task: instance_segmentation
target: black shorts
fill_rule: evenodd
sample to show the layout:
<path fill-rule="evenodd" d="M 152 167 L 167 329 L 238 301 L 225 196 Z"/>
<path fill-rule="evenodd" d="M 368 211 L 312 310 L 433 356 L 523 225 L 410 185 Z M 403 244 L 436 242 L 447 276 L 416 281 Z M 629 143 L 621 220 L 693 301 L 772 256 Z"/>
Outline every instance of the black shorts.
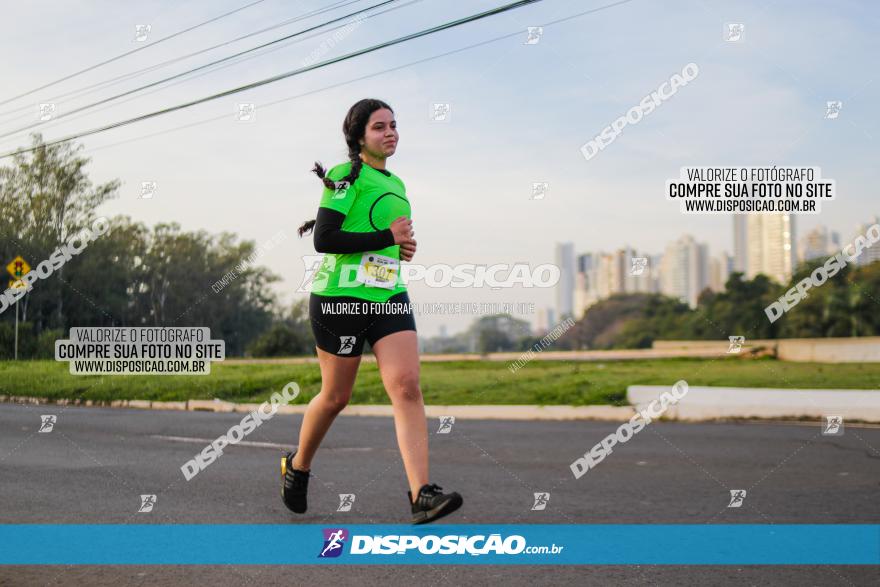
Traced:
<path fill-rule="evenodd" d="M 398 331 L 412 330 L 417 331 L 409 300 L 408 293 L 404 291 L 391 297 L 387 302 L 370 301 L 351 296 L 325 296 L 312 293 L 309 300 L 309 316 L 317 347 L 324 351 L 335 355 L 348 357 L 359 356 L 363 353 L 364 343 L 368 341 L 372 347 L 380 338 Z"/>

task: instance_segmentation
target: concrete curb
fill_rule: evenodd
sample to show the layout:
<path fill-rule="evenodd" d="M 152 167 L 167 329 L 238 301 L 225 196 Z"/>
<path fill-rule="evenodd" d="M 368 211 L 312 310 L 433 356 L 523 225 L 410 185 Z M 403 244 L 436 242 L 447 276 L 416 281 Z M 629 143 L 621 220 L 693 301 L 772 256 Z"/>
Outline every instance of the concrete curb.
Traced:
<path fill-rule="evenodd" d="M 744 419 L 819 418 L 828 415 L 842 416 L 846 420 L 880 423 L 880 392 L 872 390 L 842 390 L 746 388 L 691 386 L 686 396 L 676 404 L 670 405 L 663 415 L 664 420 L 701 421 L 740 418 Z M 537 420 L 596 420 L 624 422 L 672 386 L 628 386 L 627 396 L 630 406 L 596 405 L 592 406 L 478 405 L 426 405 L 426 417 L 437 418 L 450 416 L 462 419 Z M 28 396 L 0 396 L 0 403 L 49 404 L 142 409 L 247 413 L 258 409 L 261 404 L 227 402 L 219 399 L 178 401 L 122 400 L 102 401 L 37 398 Z M 350 404 L 340 414 L 351 416 L 394 417 L 391 405 L 362 405 Z M 279 405 L 278 414 L 304 414 L 307 404 Z"/>
<path fill-rule="evenodd" d="M 627 421 L 635 412 L 631 406 L 545 406 L 523 405 L 426 405 L 426 416 L 432 418 L 452 416 L 463 419 L 542 420 L 598 420 Z M 140 409 L 247 413 L 258 409 L 261 404 L 244 403 L 238 404 L 217 399 L 178 401 L 122 400 L 102 401 L 58 400 L 53 402 L 47 398 L 37 398 L 26 396 L 0 396 L 0 403 L 21 403 L 47 405 L 75 405 L 89 407 L 133 408 Z M 393 408 L 389 405 L 365 405 L 349 404 L 340 415 L 393 417 Z M 308 405 L 278 405 L 278 414 L 303 414 Z"/>
<path fill-rule="evenodd" d="M 842 416 L 846 420 L 856 420 L 868 422 L 880 422 L 880 391 L 870 390 L 782 389 L 689 386 L 687 394 L 675 404 L 670 404 L 663 416 L 668 419 L 698 421 L 732 418 L 757 418 L 761 419 L 784 418 L 821 418 L 828 415 Z M 643 409 L 663 392 L 671 390 L 671 386 L 636 386 L 628 386 L 627 399 L 637 410 Z"/>
<path fill-rule="evenodd" d="M 728 344 L 725 340 L 722 346 L 720 343 L 708 347 L 690 348 L 673 347 L 668 349 L 662 348 L 628 349 L 581 351 L 555 351 L 543 350 L 535 360 L 560 361 L 595 361 L 626 360 L 642 360 L 676 358 L 715 358 L 727 354 Z M 428 363 L 435 362 L 467 361 L 480 362 L 514 362 L 522 357 L 527 351 L 508 352 L 441 354 L 420 353 L 420 361 Z M 254 364 L 277 365 L 318 364 L 317 357 L 286 357 L 284 358 L 230 358 L 223 361 L 223 365 L 249 365 Z M 376 356 L 371 353 L 363 353 L 361 363 L 376 363 Z"/>

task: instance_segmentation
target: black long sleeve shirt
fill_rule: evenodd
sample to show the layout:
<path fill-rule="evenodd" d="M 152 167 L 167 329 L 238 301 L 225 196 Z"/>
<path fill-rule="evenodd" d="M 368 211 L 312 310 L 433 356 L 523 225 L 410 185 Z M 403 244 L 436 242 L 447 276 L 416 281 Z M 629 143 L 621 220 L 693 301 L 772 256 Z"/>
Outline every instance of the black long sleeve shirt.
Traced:
<path fill-rule="evenodd" d="M 394 245 L 394 235 L 390 228 L 379 231 L 363 233 L 357 232 L 343 231 L 341 227 L 346 216 L 338 211 L 319 206 L 316 220 L 313 239 L 315 250 L 322 253 L 353 253 L 379 250 Z"/>

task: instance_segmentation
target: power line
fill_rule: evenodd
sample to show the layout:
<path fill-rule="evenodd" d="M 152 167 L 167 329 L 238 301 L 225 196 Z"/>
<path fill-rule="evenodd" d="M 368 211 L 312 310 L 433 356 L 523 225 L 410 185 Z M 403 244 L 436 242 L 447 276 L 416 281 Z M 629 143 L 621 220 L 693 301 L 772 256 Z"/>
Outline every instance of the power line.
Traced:
<path fill-rule="evenodd" d="M 176 82 L 162 88 L 158 88 L 140 95 L 132 97 L 117 103 L 117 106 L 145 97 L 197 78 L 205 76 L 254 58 L 263 57 L 268 54 L 287 47 L 293 44 L 313 38 L 322 34 L 317 32 L 291 42 L 283 44 L 263 52 L 258 55 L 250 55 L 240 60 L 234 62 L 226 63 L 210 71 L 206 71 L 190 77 Z M 364 20 L 392 12 L 423 1 L 425 0 L 410 0 L 407 2 L 364 17 Z M 83 114 L 79 116 L 75 116 L 66 122 L 72 122 L 90 114 Z M 327 32 L 343 28 L 348 25 L 337 25 L 339 26 L 329 28 Z M 92 114 L 96 114 L 107 108 L 101 108 Z M 54 129 L 54 125 L 49 127 Z"/>
<path fill-rule="evenodd" d="M 543 0 L 521 0 L 453 21 L 401 37 L 335 58 L 290 71 L 195 100 L 139 116 L 68 136 L 42 145 L 49 146 L 78 138 L 88 136 L 148 119 L 210 101 L 266 85 L 315 69 L 323 67 L 404 42 L 468 23 Z M 32 147 L 0 155 L 0 159 L 35 150 L 41 147 Z"/>
<path fill-rule="evenodd" d="M 326 86 L 317 89 L 261 104 L 261 108 L 267 108 L 299 98 L 325 91 L 409 67 L 489 44 L 515 36 L 522 35 L 522 30 L 514 32 L 422 59 Z M 195 122 L 166 129 L 152 133 L 85 150 L 86 154 L 178 131 L 183 130 L 229 118 L 229 114 L 225 114 L 200 120 Z M 538 24 L 543 27 L 547 27 L 631 2 L 634 0 L 618 0 L 618 1 L 562 18 Z"/>
<path fill-rule="evenodd" d="M 355 78 L 262 104 L 260 108 L 266 108 L 299 98 L 314 94 L 402 69 L 489 44 L 515 36 L 522 35 L 522 30 L 517 31 L 446 52 Z M 228 114 L 208 118 L 188 124 L 182 125 L 98 147 L 87 149 L 83 153 L 90 153 L 157 136 L 191 128 L 229 118 Z M 544 23 L 538 23 L 539 26 L 546 27 L 618 6 L 634 0 L 619 0 L 619 1 Z"/>
<path fill-rule="evenodd" d="M 118 60 L 181 35 L 231 15 L 251 7 L 266 0 L 256 0 L 241 7 L 182 30 L 171 34 L 146 45 L 121 54 L 81 70 L 19 95 L 0 102 L 0 106 L 54 85 Z"/>
<path fill-rule="evenodd" d="M 219 64 L 258 50 L 324 27 L 328 25 L 365 12 L 378 7 L 394 2 L 396 0 L 385 0 L 377 4 L 348 14 L 280 38 L 208 63 L 171 76 L 127 91 L 69 111 L 54 118 L 56 120 L 75 114 L 141 91 Z M 0 134 L 1 139 L 42 125 L 48 121 L 42 121 Z"/>
<path fill-rule="evenodd" d="M 470 45 L 387 69 L 333 84 L 277 100 L 261 104 L 259 108 L 268 108 L 294 99 L 303 97 L 374 77 L 444 57 L 512 37 L 522 35 L 522 30 L 517 31 Z M 202 125 L 220 120 L 229 118 L 229 114 L 223 114 L 184 125 L 174 127 L 139 137 L 135 137 L 107 145 L 84 150 L 84 152 L 89 153 L 120 145 Z M 628 2 L 633 0 L 623 0 Z"/>
<path fill-rule="evenodd" d="M 100 82 L 48 98 L 43 101 L 48 102 L 75 94 L 84 95 L 92 92 L 87 91 L 95 88 L 113 85 L 117 82 L 135 77 L 143 73 L 156 70 L 166 66 L 237 42 L 275 29 L 283 27 L 289 24 L 331 11 L 339 7 L 356 3 L 362 0 L 339 0 L 326 7 L 309 12 L 282 22 L 200 50 L 183 56 L 178 57 L 132 72 L 128 73 Z M 33 103 L 0 113 L 0 117 L 33 108 Z M 3 122 L 20 119 L 24 117 L 14 117 Z"/>
<path fill-rule="evenodd" d="M 293 100 L 339 87 L 424 63 L 522 34 L 521 30 L 449 51 L 362 76 L 272 101 L 262 104 L 260 108 L 267 108 Z M 203 119 L 186 125 L 180 125 L 155 132 L 96 147 L 85 149 L 83 153 L 91 153 L 187 129 L 229 118 L 228 114 Z M 536 23 L 540 26 L 547 27 L 631 2 L 634 0 L 619 0 L 612 3 L 544 23 Z M 0 157 L 1 158 L 8 157 L 12 152 Z"/>

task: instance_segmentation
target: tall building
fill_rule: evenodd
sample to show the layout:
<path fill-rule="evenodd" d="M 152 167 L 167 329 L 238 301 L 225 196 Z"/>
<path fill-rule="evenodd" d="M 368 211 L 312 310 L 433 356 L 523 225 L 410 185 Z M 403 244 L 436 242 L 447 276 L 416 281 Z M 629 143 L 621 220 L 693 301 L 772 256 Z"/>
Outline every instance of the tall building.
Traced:
<path fill-rule="evenodd" d="M 663 254 L 662 253 L 655 255 L 648 255 L 649 263 L 649 267 L 651 270 L 651 275 L 650 279 L 651 283 L 651 291 L 657 293 L 661 291 L 660 285 L 661 275 L 661 270 L 663 263 Z"/>
<path fill-rule="evenodd" d="M 628 258 L 626 250 L 622 249 L 618 250 L 610 254 L 609 274 L 610 282 L 610 286 L 612 294 L 617 293 L 623 293 L 627 291 L 627 279 L 629 271 Z"/>
<path fill-rule="evenodd" d="M 535 330 L 538 335 L 547 331 L 546 314 L 544 309 L 540 308 L 536 313 L 535 321 Z"/>
<path fill-rule="evenodd" d="M 573 315 L 573 299 L 575 288 L 575 279 L 576 269 L 573 243 L 556 243 L 555 258 L 556 264 L 560 271 L 560 279 L 556 286 L 556 309 L 561 320 L 565 315 Z"/>
<path fill-rule="evenodd" d="M 582 316 L 584 311 L 597 302 L 618 293 L 655 292 L 659 291 L 658 278 L 660 257 L 638 252 L 628 246 L 611 253 L 596 252 L 579 255 L 577 261 L 578 272 L 575 281 L 574 304 L 576 316 Z M 642 259 L 634 263 L 633 259 Z"/>
<path fill-rule="evenodd" d="M 614 258 L 613 254 L 599 253 L 596 281 L 597 292 L 599 299 L 603 299 L 621 291 L 620 284 L 616 283 L 615 277 Z"/>
<path fill-rule="evenodd" d="M 698 243 L 689 235 L 684 235 L 677 240 L 667 245 L 660 268 L 660 288 L 662 293 L 678 298 L 692 307 L 696 307 L 699 295 L 709 284 L 709 263 L 708 246 L 703 243 Z"/>
<path fill-rule="evenodd" d="M 709 287 L 716 292 L 721 292 L 725 290 L 725 286 L 732 270 L 733 264 L 733 260 L 726 252 L 722 252 L 718 257 L 711 257 L 710 262 Z"/>
<path fill-rule="evenodd" d="M 763 274 L 782 284 L 788 284 L 796 265 L 795 234 L 795 216 L 790 214 L 748 214 L 746 224 L 747 247 L 746 262 L 746 278 L 751 279 L 759 274 Z"/>
<path fill-rule="evenodd" d="M 808 261 L 819 258 L 826 258 L 840 250 L 840 243 L 839 234 L 829 230 L 824 226 L 819 226 L 806 233 L 799 241 L 798 262 Z"/>
<path fill-rule="evenodd" d="M 625 291 L 629 293 L 654 293 L 659 291 L 658 281 L 659 273 L 659 266 L 658 259 L 644 252 L 638 252 L 628 249 L 626 253 L 625 265 L 627 273 L 625 285 Z"/>
<path fill-rule="evenodd" d="M 746 273 L 747 267 L 747 255 L 748 251 L 747 244 L 747 215 L 743 214 L 733 214 L 733 271 Z"/>
<path fill-rule="evenodd" d="M 536 313 L 536 324 L 535 328 L 536 334 L 543 334 L 548 332 L 552 328 L 553 324 L 552 318 L 553 316 L 553 312 L 552 308 L 546 307 L 541 307 Z"/>
<path fill-rule="evenodd" d="M 603 297 L 608 297 L 600 294 L 599 287 L 600 266 L 603 253 L 587 253 L 578 256 L 577 266 L 578 270 L 575 282 L 574 305 L 576 318 L 581 317 L 585 311 Z M 603 284 L 608 280 L 603 279 Z"/>
<path fill-rule="evenodd" d="M 578 271 L 574 283 L 574 314 L 575 318 L 580 318 L 589 307 L 596 303 L 599 299 L 596 293 L 596 284 L 595 255 L 592 253 L 586 253 L 577 257 L 577 267 Z"/>
<path fill-rule="evenodd" d="M 880 243 L 875 243 L 873 246 L 864 248 L 856 261 L 858 265 L 867 265 L 880 259 Z M 858 225 L 853 240 L 858 236 L 865 236 L 867 229 L 875 224 L 880 224 L 880 220 L 876 215 L 866 224 Z"/>

